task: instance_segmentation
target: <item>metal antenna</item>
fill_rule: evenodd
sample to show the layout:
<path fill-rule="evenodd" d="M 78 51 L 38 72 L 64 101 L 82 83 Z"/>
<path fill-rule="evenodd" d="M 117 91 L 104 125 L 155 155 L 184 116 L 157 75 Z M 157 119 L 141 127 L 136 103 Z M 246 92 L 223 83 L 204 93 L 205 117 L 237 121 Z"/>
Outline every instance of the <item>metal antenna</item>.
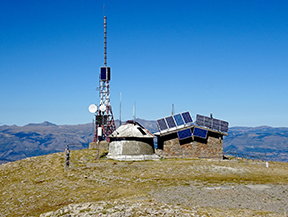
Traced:
<path fill-rule="evenodd" d="M 120 115 L 119 113 L 120 126 L 122 125 L 121 118 L 121 109 L 122 97 L 122 93 L 120 91 Z"/>
<path fill-rule="evenodd" d="M 172 108 L 171 115 L 174 115 L 175 111 L 174 108 L 174 104 L 172 104 Z"/>
<path fill-rule="evenodd" d="M 134 124 L 136 122 L 136 100 L 133 106 L 133 114 Z"/>
<path fill-rule="evenodd" d="M 98 142 L 103 140 L 110 141 L 110 138 L 108 137 L 116 128 L 113 116 L 111 103 L 110 100 L 110 89 L 111 71 L 110 67 L 107 66 L 107 22 L 105 14 L 105 6 L 103 6 L 104 26 L 104 67 L 100 67 L 99 80 L 99 91 L 100 101 L 99 106 L 96 106 L 95 117 L 96 121 L 93 142 Z"/>
<path fill-rule="evenodd" d="M 105 15 L 105 6 L 103 6 L 103 10 L 104 22 L 104 66 L 107 66 L 107 24 L 106 19 L 107 19 Z"/>

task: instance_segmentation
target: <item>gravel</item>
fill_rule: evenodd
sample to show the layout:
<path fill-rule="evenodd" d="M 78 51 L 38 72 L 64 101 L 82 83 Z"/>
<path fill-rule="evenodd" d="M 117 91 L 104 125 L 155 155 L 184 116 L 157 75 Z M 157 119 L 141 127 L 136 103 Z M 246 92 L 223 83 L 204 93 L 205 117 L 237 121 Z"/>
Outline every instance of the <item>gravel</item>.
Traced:
<path fill-rule="evenodd" d="M 156 199 L 164 203 L 175 204 L 180 204 L 183 206 L 190 206 L 210 207 L 226 209 L 236 209 L 240 208 L 245 209 L 266 211 L 276 213 L 284 213 L 288 212 L 288 185 L 266 185 L 261 188 L 257 184 L 254 189 L 251 185 L 247 186 L 243 185 L 223 186 L 210 187 L 189 185 L 191 186 L 180 186 L 170 187 L 152 191 L 149 193 Z"/>
<path fill-rule="evenodd" d="M 40 217 L 54 217 L 58 216 L 69 217 L 84 217 L 88 216 L 115 217 L 143 216 L 191 216 L 200 217 L 195 209 L 189 208 L 183 208 L 179 206 L 169 205 L 159 202 L 154 199 L 142 198 L 131 200 L 124 199 L 124 200 L 119 199 L 114 201 L 105 201 L 77 204 L 71 204 L 60 209 L 46 213 L 40 215 Z"/>
<path fill-rule="evenodd" d="M 70 204 L 60 209 L 39 215 L 41 217 L 49 217 L 62 216 L 67 217 L 104 216 L 160 216 L 249 216 L 286 216 L 288 209 L 288 185 L 254 185 L 208 186 L 202 184 L 198 185 L 167 187 L 155 190 L 150 192 L 151 198 L 144 197 L 125 199 L 119 199 L 112 201 L 103 201 L 78 204 Z M 208 208 L 203 215 L 203 209 Z M 222 211 L 217 211 L 218 207 Z"/>

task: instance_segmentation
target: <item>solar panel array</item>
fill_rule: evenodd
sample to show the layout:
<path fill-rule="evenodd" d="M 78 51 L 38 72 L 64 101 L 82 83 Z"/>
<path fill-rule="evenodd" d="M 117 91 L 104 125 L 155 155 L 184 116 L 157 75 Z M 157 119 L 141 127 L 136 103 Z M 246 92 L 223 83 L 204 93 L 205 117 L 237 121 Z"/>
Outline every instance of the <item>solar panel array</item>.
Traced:
<path fill-rule="evenodd" d="M 184 127 L 186 125 L 192 124 L 193 122 L 192 118 L 189 111 L 173 115 L 163 118 L 156 120 L 157 125 L 160 132 L 162 132 L 170 129 L 172 130 Z"/>
<path fill-rule="evenodd" d="M 229 123 L 228 122 L 217 119 L 212 118 L 210 117 L 204 116 L 197 114 L 196 119 L 196 125 L 203 126 L 220 131 L 228 132 L 228 127 Z"/>
<path fill-rule="evenodd" d="M 193 136 L 204 139 L 207 139 L 208 131 L 208 130 L 196 127 L 194 127 L 193 134 L 191 128 L 181 130 L 181 128 L 191 125 L 193 122 L 192 118 L 189 111 L 181 113 L 173 115 L 163 118 L 159 119 L 156 121 L 158 128 L 160 132 L 166 132 L 170 130 L 175 130 L 180 129 L 177 133 L 179 140 L 187 139 L 188 138 Z M 196 119 L 196 125 L 201 126 L 208 127 L 206 128 L 217 130 L 217 131 L 228 132 L 228 127 L 229 123 L 228 122 L 217 119 L 215 119 L 211 117 L 204 116 L 197 114 Z"/>

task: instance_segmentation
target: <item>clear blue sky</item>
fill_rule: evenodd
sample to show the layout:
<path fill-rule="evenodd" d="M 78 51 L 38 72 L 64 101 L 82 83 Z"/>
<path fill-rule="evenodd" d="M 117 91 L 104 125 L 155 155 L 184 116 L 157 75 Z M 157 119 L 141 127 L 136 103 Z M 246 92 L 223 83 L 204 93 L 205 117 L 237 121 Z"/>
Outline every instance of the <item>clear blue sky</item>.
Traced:
<path fill-rule="evenodd" d="M 275 127 L 288 126 L 288 1 L 242 0 L 185 0 L 169 1 L 133 0 L 129 1 L 63 0 L 1 0 L 0 8 L 0 125 L 22 125 L 47 121 L 59 124 L 79 124 L 91 122 L 94 116 L 87 109 L 91 103 L 99 104 L 99 95 L 95 89 L 98 85 L 99 68 L 103 65 L 103 2 L 108 22 L 108 65 L 112 68 L 111 99 L 115 119 L 119 119 L 119 108 L 120 92 L 122 92 L 122 120 L 132 119 L 133 105 L 136 101 L 136 114 L 138 118 L 153 120 L 167 116 L 171 113 L 171 107 L 173 102 L 177 113 L 189 110 L 195 119 L 196 114 L 208 115 L 212 112 L 215 118 L 229 121 L 230 126 L 254 126 L 267 125 Z"/>

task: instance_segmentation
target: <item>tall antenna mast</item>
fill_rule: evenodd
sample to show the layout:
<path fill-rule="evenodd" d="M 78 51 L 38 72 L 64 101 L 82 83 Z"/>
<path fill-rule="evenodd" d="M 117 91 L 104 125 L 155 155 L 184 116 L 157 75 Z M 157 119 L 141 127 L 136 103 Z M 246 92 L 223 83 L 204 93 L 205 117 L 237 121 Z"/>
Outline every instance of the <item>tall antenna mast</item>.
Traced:
<path fill-rule="evenodd" d="M 107 19 L 105 15 L 105 6 L 103 6 L 103 10 L 104 22 L 104 66 L 107 66 L 107 24 L 106 19 Z"/>
<path fill-rule="evenodd" d="M 120 91 L 120 109 L 119 118 L 120 122 L 119 126 L 123 125 L 122 124 L 121 117 L 121 110 L 122 98 L 122 94 Z"/>
<path fill-rule="evenodd" d="M 111 103 L 110 100 L 110 91 L 111 69 L 107 65 L 107 19 L 105 15 L 105 6 L 103 6 L 104 29 L 104 66 L 100 68 L 99 81 L 99 86 L 98 90 L 99 90 L 100 101 L 99 105 L 93 104 L 89 106 L 89 111 L 95 114 L 96 123 L 95 124 L 95 130 L 94 135 L 93 142 L 97 142 L 103 140 L 110 140 L 109 136 L 116 128 L 113 116 Z"/>

